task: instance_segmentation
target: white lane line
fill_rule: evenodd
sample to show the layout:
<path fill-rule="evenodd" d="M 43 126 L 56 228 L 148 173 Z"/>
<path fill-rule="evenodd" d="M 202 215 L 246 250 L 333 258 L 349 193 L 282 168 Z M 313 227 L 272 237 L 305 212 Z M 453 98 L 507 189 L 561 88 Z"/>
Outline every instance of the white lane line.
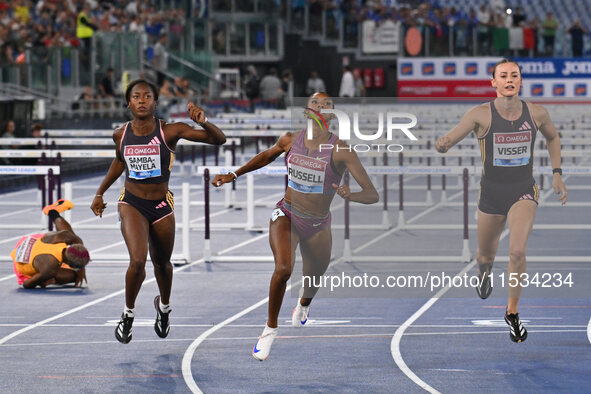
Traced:
<path fill-rule="evenodd" d="M 194 393 L 202 393 L 201 389 L 197 385 L 192 374 L 191 361 L 198 346 L 210 335 L 253 310 L 268 302 L 268 296 L 255 304 L 239 312 L 222 322 L 217 324 L 199 336 L 187 349 L 183 357 L 182 364 L 182 372 L 185 382 L 190 390 Z M 434 209 L 441 206 L 440 202 L 422 212 L 414 217 L 407 222 L 410 222 L 418 219 Z M 357 248 L 354 252 L 358 252 L 375 243 L 375 239 Z M 399 227 L 395 227 L 377 238 L 382 239 L 387 234 L 391 234 L 399 230 Z M 285 292 L 289 291 L 294 286 L 299 285 L 302 281 L 298 281 L 287 286 Z M 344 260 L 342 257 L 330 263 L 329 268 Z M 448 198 L 448 201 L 462 194 L 464 192 L 459 192 Z"/>
<path fill-rule="evenodd" d="M 401 325 L 375 325 L 353 324 L 333 324 L 323 323 L 323 321 L 311 320 L 314 323 L 310 326 L 306 326 L 306 330 L 333 328 L 340 328 L 344 329 L 357 328 L 375 329 L 388 328 L 397 328 Z M 95 324 L 74 324 L 70 323 L 64 324 L 45 324 L 42 326 L 46 328 L 65 327 L 103 327 L 114 326 L 118 323 L 119 319 L 113 320 L 112 316 L 103 318 L 109 321 L 105 323 Z M 449 328 L 469 328 L 474 329 L 496 327 L 505 327 L 504 321 L 498 320 L 503 323 L 503 326 L 499 325 L 477 326 L 479 325 L 413 325 L 412 328 L 438 328 L 442 329 Z M 545 328 L 575 328 L 584 330 L 588 325 L 546 325 L 528 324 L 527 328 Z M 171 324 L 171 327 L 184 328 L 211 328 L 216 324 Z M 134 327 L 153 326 L 154 319 L 137 319 L 134 322 Z M 260 328 L 261 324 L 227 324 L 225 328 Z M 3 323 L 0 327 L 25 327 L 34 323 Z M 280 328 L 292 327 L 290 319 L 289 324 L 279 325 Z M 424 333 L 405 333 L 405 335 L 424 335 Z M 175 320 L 184 319 L 175 316 Z M 193 318 L 183 318 L 186 319 L 199 319 Z M 528 322 L 524 319 L 523 322 Z"/>
<path fill-rule="evenodd" d="M 191 343 L 185 352 L 182 361 L 182 372 L 185 382 L 190 390 L 194 393 L 202 393 L 202 392 L 197 385 L 192 375 L 191 364 L 193 355 L 196 349 L 208 336 L 221 328 L 253 310 L 264 304 L 268 301 L 268 297 L 267 297 L 216 325 L 207 330 Z M 291 285 L 286 286 L 286 292 L 291 289 Z"/>
<path fill-rule="evenodd" d="M 9 213 L 0 214 L 0 217 L 4 217 L 14 215 L 23 213 L 33 211 L 34 208 L 27 208 L 25 209 L 23 209 L 15 211 L 7 212 Z M 37 208 L 35 208 L 35 209 L 39 209 Z"/>
<path fill-rule="evenodd" d="M 75 230 L 76 225 L 82 224 L 96 220 L 100 220 L 114 216 L 118 214 L 118 212 L 110 212 L 112 213 L 103 214 L 102 218 L 95 216 L 86 219 L 70 223 Z M 47 231 L 47 228 L 40 228 L 39 230 L 25 234 L 10 238 L 0 240 L 0 244 L 12 242 L 18 240 L 23 236 L 35 234 Z M 113 195 L 113 199 L 110 199 L 109 202 L 114 202 L 115 209 L 117 206 L 117 196 L 120 194 L 116 191 Z M 90 200 L 91 197 L 94 197 L 94 194 L 89 194 L 89 195 L 76 199 L 76 201 L 87 199 Z M 84 204 L 76 203 L 80 206 L 84 206 Z M 25 191 L 31 191 L 29 189 Z M 83 233 L 86 230 L 82 230 Z M 79 182 L 84 182 L 83 180 Z M 180 202 L 180 196 L 179 199 Z"/>
<path fill-rule="evenodd" d="M 364 249 L 372 245 L 389 236 L 393 233 L 400 230 L 400 227 L 397 226 L 381 234 L 373 239 L 367 243 L 353 250 L 354 254 L 359 252 Z M 438 203 L 428 208 L 422 212 L 414 216 L 406 222 L 407 224 L 411 224 L 419 219 L 424 216 L 430 213 L 441 206 L 441 203 Z M 459 192 L 449 197 L 448 196 L 448 201 L 453 199 L 463 194 L 463 192 Z"/>
<path fill-rule="evenodd" d="M 16 191 L 6 193 L 2 193 L 2 196 L 5 197 L 14 196 L 22 194 L 26 194 L 28 198 L 29 195 L 30 196 L 31 189 L 37 192 L 39 191 L 39 189 L 35 187 L 28 187 L 28 188 Z"/>
<path fill-rule="evenodd" d="M 400 342 L 405 330 L 427 310 L 442 296 L 452 287 L 445 287 L 420 308 L 396 330 L 391 342 L 391 354 L 396 364 L 401 371 L 418 386 L 431 393 L 441 393 L 422 380 L 407 366 L 402 357 L 400 349 Z M 458 273 L 457 276 L 461 276 L 476 265 L 476 259 Z M 503 234 L 508 233 L 507 229 Z"/>
<path fill-rule="evenodd" d="M 47 228 L 40 228 L 39 230 L 27 233 L 28 234 L 22 234 L 18 236 L 1 240 L 0 239 L 0 244 L 2 244 L 20 240 L 23 236 L 47 232 Z M 91 221 L 100 219 L 98 216 L 76 222 L 72 222 L 71 225 L 75 230 L 76 225 L 77 225 Z M 105 218 L 116 215 L 118 213 L 113 213 L 105 214 L 104 213 L 103 218 Z"/>
<path fill-rule="evenodd" d="M 496 331 L 469 331 L 447 332 L 439 332 L 417 333 L 405 333 L 404 336 L 414 336 L 437 335 L 459 335 L 482 334 L 502 334 L 507 335 L 507 329 Z M 576 332 L 583 332 L 586 330 L 579 329 L 575 329 L 541 330 L 530 330 L 528 325 L 528 333 L 552 333 L 569 332 L 567 333 Z"/>
<path fill-rule="evenodd" d="M 114 244 L 110 244 L 106 246 L 96 249 L 90 250 L 89 253 L 92 256 L 94 253 L 110 248 L 120 245 L 124 244 L 124 240 Z M 14 274 L 6 276 L 0 278 L 0 282 L 11 279 L 11 278 L 15 278 L 15 274 Z M 16 238 L 19 239 L 23 237 L 21 236 Z M 77 224 L 81 223 L 82 222 L 78 222 Z M 33 234 L 35 233 L 30 233 Z"/>
<path fill-rule="evenodd" d="M 2 282 L 2 281 L 11 279 L 15 278 L 15 274 L 13 274 L 0 278 L 0 282 Z"/>
<path fill-rule="evenodd" d="M 218 253 L 217 255 L 222 255 L 230 252 L 241 247 L 246 245 L 248 243 L 254 242 L 267 237 L 268 233 L 268 231 L 248 240 L 251 242 L 245 241 L 238 244 L 228 248 L 223 251 Z"/>
<path fill-rule="evenodd" d="M 222 251 L 218 253 L 218 256 L 228 252 L 256 241 L 266 236 L 269 232 L 266 232 L 254 238 L 249 239 L 239 244 L 233 246 Z M 89 251 L 91 256 L 96 253 L 109 249 L 120 246 L 125 244 L 125 241 L 121 241 L 109 244 L 99 248 Z M 93 220 L 100 219 L 99 217 L 91 217 L 90 219 L 86 219 L 72 224 L 72 228 L 79 224 Z M 218 211 L 210 216 L 217 216 L 223 213 L 233 211 L 233 209 L 224 209 L 226 210 Z M 10 279 L 15 277 L 15 274 L 0 278 L 0 282 Z M 117 214 L 116 212 L 102 216 L 107 217 L 112 216 Z M 193 220 L 196 221 L 203 220 L 206 216 L 203 216 Z M 13 240 L 18 240 L 23 237 L 21 236 L 10 239 Z M 39 232 L 36 232 L 26 234 L 27 235 L 35 234 Z M 7 240 L 3 241 L 0 241 L 1 244 L 7 241 Z"/>
<path fill-rule="evenodd" d="M 105 301 L 114 297 L 125 293 L 125 289 L 122 289 L 95 300 L 71 309 L 59 314 L 35 323 L 31 324 L 0 339 L 0 345 L 1 345 L 21 334 L 61 318 Z M 200 263 L 204 260 L 201 259 L 173 270 L 173 272 L 177 272 L 183 270 Z M 145 284 L 154 283 L 156 279 L 155 277 L 142 282 Z"/>
<path fill-rule="evenodd" d="M 291 339 L 300 339 L 304 340 L 311 339 L 331 339 L 354 338 L 379 338 L 390 337 L 392 333 L 375 333 L 373 334 L 341 334 L 319 335 L 278 336 L 276 337 L 284 340 Z M 21 343 L 15 344 L 6 344 L 0 345 L 1 348 L 18 347 L 56 346 L 85 345 L 90 345 L 95 344 L 120 346 L 116 341 L 76 341 L 74 342 Z M 501 334 L 507 334 L 506 330 L 498 331 L 458 332 L 438 332 L 424 333 L 404 334 L 409 336 L 430 335 L 434 336 L 441 335 Z M 226 337 L 206 338 L 205 341 L 252 341 L 258 339 L 256 335 L 251 337 Z M 584 332 L 585 330 L 528 330 L 528 332 L 535 333 L 563 333 Z M 189 342 L 194 341 L 194 338 L 167 338 L 165 342 Z M 152 339 L 138 340 L 134 339 L 134 343 L 147 343 L 158 342 L 162 343 L 162 339 Z M 446 369 L 429 369 L 443 371 Z M 259 324 L 256 328 L 260 328 Z"/>
<path fill-rule="evenodd" d="M 274 195 L 260 197 L 254 200 L 254 205 L 261 204 L 268 199 L 270 202 L 281 196 L 285 194 L 283 190 L 282 192 L 273 194 Z M 230 208 L 226 208 L 217 212 L 210 214 L 210 218 L 213 217 L 219 216 L 226 213 L 236 212 L 238 210 L 234 207 Z M 204 220 L 205 216 L 200 217 L 190 221 L 191 224 Z"/>
<path fill-rule="evenodd" d="M 418 386 L 431 393 L 441 393 L 435 389 L 417 376 L 407 365 L 402 357 L 400 349 L 400 342 L 407 328 L 432 306 L 435 302 L 451 289 L 451 285 L 442 289 L 428 301 L 397 329 L 391 341 L 391 354 L 396 364 L 402 372 Z M 474 260 L 458 273 L 457 276 L 461 276 L 476 265 L 477 262 L 475 258 Z M 554 191 L 552 188 L 540 198 L 540 202 L 544 200 Z M 505 229 L 500 236 L 500 241 L 509 234 L 509 229 Z"/>
<path fill-rule="evenodd" d="M 114 297 L 125 292 L 125 288 L 94 301 L 85 304 L 39 322 L 30 325 L 12 333 L 0 340 L 0 346 L 11 339 L 23 333 L 45 324 L 76 312 L 83 309 Z M 202 259 L 199 260 L 181 267 L 174 269 L 173 272 L 177 272 L 182 271 L 192 266 L 202 262 Z M 99 219 L 97 217 L 84 220 L 73 224 L 73 228 L 77 224 Z M 242 243 L 243 246 L 251 242 L 257 241 L 260 237 L 255 237 L 254 239 L 248 240 Z M 155 281 L 155 277 L 144 281 L 144 285 Z M 10 275 L 0 279 L 0 281 L 7 280 L 14 277 L 14 275 Z M 102 216 L 106 217 L 112 216 L 118 214 L 115 212 Z M 220 252 L 224 254 L 227 250 L 235 248 L 231 247 L 227 249 Z M 14 237 L 14 241 L 20 239 L 22 236 Z M 98 250 L 103 250 L 103 248 L 99 248 L 90 252 L 92 253 Z M 123 241 L 118 243 L 119 244 L 125 243 Z M 7 241 L 0 241 L 0 243 Z M 114 246 L 113 244 L 108 247 Z"/>
<path fill-rule="evenodd" d="M 491 319 L 490 315 L 489 317 L 444 317 L 443 320 L 484 320 Z M 563 320 L 563 317 L 530 317 L 529 320 Z"/>
<path fill-rule="evenodd" d="M 4 344 L 11 339 L 21 334 L 60 318 L 69 315 L 78 311 L 99 303 L 124 293 L 125 289 L 121 290 L 87 303 L 46 319 L 33 324 L 31 324 L 19 330 L 15 331 L 8 335 L 0 339 L 0 345 Z M 143 282 L 147 283 L 151 282 L 155 280 L 155 278 Z"/>
<path fill-rule="evenodd" d="M 125 241 L 118 241 L 120 242 L 113 243 L 109 243 L 109 244 L 99 248 L 93 250 L 89 252 L 89 253 L 91 257 L 91 261 L 92 261 L 92 257 L 94 253 L 96 253 L 109 249 L 120 246 L 125 244 Z"/>

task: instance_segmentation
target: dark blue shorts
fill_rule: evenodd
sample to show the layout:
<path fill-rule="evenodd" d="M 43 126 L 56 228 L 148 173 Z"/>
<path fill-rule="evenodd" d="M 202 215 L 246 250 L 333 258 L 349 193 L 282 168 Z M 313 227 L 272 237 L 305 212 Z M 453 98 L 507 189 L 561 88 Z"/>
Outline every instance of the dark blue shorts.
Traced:
<path fill-rule="evenodd" d="M 147 219 L 150 224 L 153 224 L 174 213 L 174 199 L 173 194 L 169 189 L 163 199 L 159 200 L 148 200 L 140 198 L 132 194 L 124 188 L 121 193 L 119 199 L 118 204 L 129 204 L 135 208 Z"/>
<path fill-rule="evenodd" d="M 539 189 L 533 178 L 524 182 L 510 183 L 500 183 L 487 180 L 484 177 L 481 181 L 478 209 L 482 212 L 488 214 L 506 216 L 513 205 L 520 200 L 530 200 L 538 204 L 539 194 Z"/>

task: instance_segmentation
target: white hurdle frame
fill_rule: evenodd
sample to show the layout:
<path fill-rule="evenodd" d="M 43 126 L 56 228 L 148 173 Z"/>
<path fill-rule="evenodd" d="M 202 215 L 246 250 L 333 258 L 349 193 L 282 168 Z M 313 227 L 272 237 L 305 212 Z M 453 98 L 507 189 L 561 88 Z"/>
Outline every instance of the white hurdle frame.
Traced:
<path fill-rule="evenodd" d="M 460 167 L 456 166 L 440 167 L 384 167 L 366 167 L 367 174 L 400 175 L 401 181 L 403 176 L 408 174 L 421 175 L 433 174 L 462 175 L 463 185 L 463 224 L 437 225 L 419 225 L 409 224 L 404 220 L 403 205 L 401 196 L 398 225 L 390 231 L 419 229 L 428 230 L 455 229 L 463 229 L 464 233 L 460 255 L 456 256 L 360 256 L 352 254 L 349 236 L 349 230 L 354 227 L 348 222 L 349 201 L 345 199 L 345 240 L 343 254 L 345 261 L 352 262 L 460 262 L 469 263 L 473 258 L 470 250 L 469 237 L 469 229 L 475 229 L 476 225 L 468 225 L 468 212 L 469 208 L 468 196 L 470 188 L 470 176 L 481 173 L 482 167 L 470 166 Z M 254 171 L 245 175 L 247 179 L 247 223 L 241 227 L 247 229 L 253 229 L 254 211 L 253 195 L 254 184 L 253 177 L 258 174 L 269 175 L 286 175 L 286 167 L 266 167 Z M 268 258 L 259 256 L 244 256 L 236 257 L 216 256 L 211 252 L 209 234 L 209 185 L 205 189 L 206 223 L 206 238 L 204 242 L 204 259 L 209 262 L 218 261 L 272 261 L 272 257 Z M 533 229 L 540 230 L 591 230 L 591 225 L 564 224 L 536 224 Z M 591 262 L 591 256 L 559 256 L 555 258 L 544 256 L 532 256 L 527 259 L 534 262 L 556 261 Z M 205 167 L 198 169 L 198 175 L 204 175 L 204 185 L 208 185 L 211 169 L 218 173 L 227 173 L 235 170 L 239 167 Z M 563 167 L 563 174 L 568 175 L 591 175 L 591 167 Z M 548 167 L 538 167 L 533 173 L 546 175 L 552 173 L 552 169 Z M 196 226 L 183 226 L 183 237 L 190 238 L 189 231 Z M 454 203 L 450 204 L 445 196 L 437 205 L 458 205 Z M 183 186 L 183 195 L 188 194 L 189 184 Z M 380 226 L 375 226 L 370 229 L 382 230 Z M 499 256 L 498 261 L 503 261 L 507 257 Z M 358 228 L 369 229 L 369 226 L 362 225 Z M 403 196 L 402 182 L 399 193 Z M 183 202 L 187 204 L 188 199 L 183 198 Z M 189 201 L 189 205 L 198 205 Z M 187 217 L 183 222 L 189 222 Z M 183 208 L 183 212 L 188 211 Z"/>
<path fill-rule="evenodd" d="M 466 182 L 467 177 L 481 173 L 481 167 L 471 166 L 424 167 L 386 166 L 366 167 L 368 175 L 399 175 L 400 183 L 399 192 L 401 196 L 398 223 L 395 229 L 422 229 L 426 230 L 457 229 L 475 229 L 477 225 L 468 225 L 465 217 L 464 224 L 424 225 L 407 224 L 404 218 L 402 181 L 404 175 L 463 175 L 465 200 L 463 205 L 466 212 L 468 204 L 467 199 L 468 189 Z M 242 229 L 252 231 L 265 230 L 255 226 L 254 213 L 255 204 L 254 195 L 254 175 L 286 176 L 285 166 L 270 166 L 245 174 L 247 195 L 246 202 L 246 222 L 219 224 L 213 229 Z M 191 206 L 209 205 L 208 202 L 190 201 L 190 191 L 193 186 L 186 182 L 182 184 L 181 222 L 176 226 L 182 231 L 182 253 L 173 255 L 172 260 L 190 262 L 190 230 L 201 228 L 201 224 L 191 224 L 190 215 Z M 345 241 L 344 255 L 352 262 L 373 261 L 467 261 L 471 260 L 468 238 L 464 237 L 461 256 L 401 256 L 397 257 L 357 256 L 352 255 L 348 238 Z M 0 174 L 9 174 L 21 173 L 33 175 L 43 174 L 50 169 L 58 176 L 60 170 L 58 166 L 0 166 Z M 238 257 L 226 256 L 222 259 L 212 253 L 209 238 L 204 243 L 204 258 L 208 261 L 267 261 L 266 257 L 256 257 L 242 256 Z M 581 224 L 536 224 L 534 230 L 591 230 L 591 225 Z M 387 214 L 387 198 L 384 198 L 384 214 L 386 218 L 381 225 L 351 225 L 347 223 L 343 226 L 333 226 L 333 228 L 345 228 L 346 232 L 354 228 L 382 230 L 391 228 Z M 204 176 L 206 172 L 226 173 L 237 170 L 236 166 L 198 167 L 196 174 Z M 591 167 L 563 167 L 563 175 L 591 175 Z M 93 256 L 93 260 L 128 260 L 128 255 L 101 254 Z M 119 224 L 98 225 L 76 225 L 82 229 L 110 229 L 119 228 Z M 581 256 L 559 256 L 560 261 L 591 261 L 591 257 Z M 225 192 L 224 205 L 229 201 L 236 201 L 235 192 L 232 192 L 231 185 L 227 183 Z M 44 225 L 0 225 L 0 228 L 28 228 L 41 229 Z M 536 167 L 533 174 L 548 175 L 552 173 L 551 167 Z M 72 199 L 73 192 L 71 183 L 65 183 L 64 199 Z M 549 257 L 527 257 L 531 261 L 548 261 Z M 459 203 L 449 202 L 444 195 L 440 204 L 459 205 Z M 67 211 L 63 216 L 71 222 L 71 212 Z M 203 187 L 208 193 L 209 183 L 204 181 Z M 230 160 L 227 152 L 225 158 L 228 164 Z M 346 201 L 346 214 L 348 209 L 348 202 Z M 586 203 L 580 203 L 574 206 L 581 206 Z M 209 223 L 208 213 L 205 219 Z"/>
<path fill-rule="evenodd" d="M 49 186 L 49 177 L 60 176 L 60 166 L 56 165 L 24 165 L 20 166 L 4 165 L 0 165 L 0 175 L 29 175 L 44 176 L 44 190 L 37 190 L 37 202 L 7 201 L 1 201 L 0 205 L 11 206 L 26 206 L 33 207 L 38 206 L 43 209 L 43 200 L 45 197 L 47 202 L 51 200 Z M 4 223 L 0 224 L 0 229 L 29 229 L 42 230 L 48 227 L 47 220 L 47 216 L 40 212 L 40 224 L 27 224 L 23 223 L 13 224 L 8 224 Z"/>

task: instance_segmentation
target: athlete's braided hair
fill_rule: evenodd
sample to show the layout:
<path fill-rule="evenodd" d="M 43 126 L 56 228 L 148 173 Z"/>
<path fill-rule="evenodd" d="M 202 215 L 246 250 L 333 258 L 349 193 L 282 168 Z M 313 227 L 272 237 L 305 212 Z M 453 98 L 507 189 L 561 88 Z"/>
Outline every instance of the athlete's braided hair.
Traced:
<path fill-rule="evenodd" d="M 70 265 L 72 268 L 79 269 L 85 267 L 88 263 L 90 259 L 89 253 L 85 246 L 81 244 L 73 244 L 66 249 L 65 254 L 66 264 Z"/>

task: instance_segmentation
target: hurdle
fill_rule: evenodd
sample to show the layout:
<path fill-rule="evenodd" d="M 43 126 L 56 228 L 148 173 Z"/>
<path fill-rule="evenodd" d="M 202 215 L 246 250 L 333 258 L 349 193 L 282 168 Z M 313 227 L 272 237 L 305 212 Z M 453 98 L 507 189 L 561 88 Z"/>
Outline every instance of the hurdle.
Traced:
<path fill-rule="evenodd" d="M 415 225 L 399 219 L 397 227 L 389 231 L 393 232 L 403 230 L 463 230 L 463 241 L 460 255 L 456 256 L 359 256 L 352 253 L 350 242 L 350 227 L 348 210 L 350 205 L 345 204 L 345 241 L 343 251 L 343 258 L 348 262 L 460 262 L 469 263 L 472 259 L 469 243 L 469 230 L 477 230 L 477 224 L 470 225 L 468 220 L 469 204 L 468 200 L 469 190 L 469 178 L 471 174 L 481 173 L 481 167 L 447 167 L 438 169 L 434 167 L 394 167 L 390 168 L 369 168 L 367 173 L 386 172 L 391 174 L 400 173 L 411 173 L 437 171 L 443 171 L 448 174 L 462 174 L 463 186 L 463 213 L 463 224 L 451 224 Z M 591 262 L 591 256 L 527 256 L 528 261 L 535 262 Z M 533 230 L 591 230 L 591 225 L 585 224 L 534 224 Z M 591 167 L 563 167 L 563 175 L 591 175 Z M 539 167 L 534 170 L 534 175 L 552 175 L 552 167 Z M 508 256 L 499 256 L 495 260 L 501 262 L 508 262 Z M 444 206 L 449 205 L 449 201 L 442 201 L 435 206 Z M 545 204 L 540 206 L 557 206 L 561 203 Z M 570 207 L 581 207 L 580 203 Z M 586 206 L 591 206 L 591 203 L 582 203 Z M 400 204 L 402 214 L 403 204 Z"/>
<path fill-rule="evenodd" d="M 270 166 L 253 171 L 245 175 L 247 180 L 246 223 L 240 223 L 220 224 L 219 226 L 226 229 L 243 229 L 249 231 L 263 230 L 254 226 L 254 175 L 284 176 L 288 173 L 285 167 L 276 167 Z M 405 167 L 383 167 L 366 168 L 369 175 L 384 175 L 384 185 L 387 185 L 387 175 L 399 174 L 400 190 L 400 204 L 398 229 L 408 227 L 404 222 L 403 215 L 403 178 L 404 174 L 447 173 L 458 173 L 458 167 L 437 168 L 433 167 L 409 168 Z M 209 220 L 210 208 L 209 188 L 210 170 L 219 173 L 228 173 L 235 170 L 239 167 L 207 167 L 198 169 L 198 175 L 204 176 L 205 226 L 204 258 L 208 261 L 219 261 L 212 255 L 210 247 L 210 236 L 212 228 Z M 376 230 L 389 229 L 391 225 L 388 217 L 387 186 L 384 190 L 383 216 L 382 223 L 375 225 L 350 225 L 349 220 L 349 200 L 345 199 L 345 225 L 333 225 L 332 229 L 344 229 L 347 235 L 351 229 Z M 183 217 L 183 237 L 189 237 L 188 230 L 200 227 L 193 225 L 186 225 L 189 221 L 188 217 Z M 189 183 L 183 183 L 183 196 L 188 196 L 189 190 Z M 183 197 L 183 204 L 194 205 L 201 205 L 197 202 L 189 202 L 188 198 Z M 465 243 L 464 255 L 469 253 L 467 241 Z M 467 183 L 469 169 L 459 169 L 466 172 L 465 178 Z M 344 182 L 348 182 L 350 176 L 345 172 Z M 183 206 L 183 213 L 190 211 Z M 468 202 L 466 188 L 466 207 Z M 254 261 L 261 261 L 258 256 Z M 230 184 L 223 185 L 229 189 Z M 235 260 L 247 261 L 241 258 Z M 348 245 L 347 238 L 344 245 Z M 347 256 L 347 247 L 345 247 L 345 252 Z M 222 261 L 230 261 L 226 258 Z M 388 159 L 384 159 L 386 164 Z"/>
<path fill-rule="evenodd" d="M 182 249 L 180 253 L 173 253 L 170 260 L 176 265 L 188 264 L 191 260 L 190 251 L 190 245 L 188 240 L 189 228 L 188 224 L 185 219 L 189 214 L 187 204 L 181 204 L 181 223 L 176 222 L 175 231 L 181 230 L 182 240 Z M 92 261 L 97 262 L 110 261 L 108 262 L 128 261 L 130 256 L 126 253 L 119 254 L 111 253 L 92 253 Z M 100 224 L 94 223 L 90 224 L 76 223 L 72 225 L 76 231 L 81 230 L 111 230 L 120 229 L 120 223 Z M 71 182 L 64 183 L 64 198 L 68 200 L 73 200 L 73 186 Z M 68 210 L 63 215 L 68 222 L 72 223 L 72 211 Z M 189 197 L 187 188 L 187 195 L 183 195 L 183 199 L 188 201 Z M 97 218 L 83 221 L 93 221 L 98 220 L 98 216 Z M 147 260 L 150 260 L 149 255 Z"/>
<path fill-rule="evenodd" d="M 361 225 L 357 226 L 351 225 L 349 214 L 349 201 L 345 200 L 345 226 L 333 225 L 333 229 L 344 228 L 346 236 L 343 253 L 349 262 L 467 262 L 471 261 L 472 257 L 469 244 L 469 231 L 477 228 L 476 224 L 469 224 L 468 218 L 469 206 L 469 176 L 481 173 L 481 167 L 379 167 L 367 168 L 368 174 L 378 174 L 399 175 L 399 179 L 403 179 L 404 175 L 413 174 L 435 174 L 462 175 L 463 189 L 460 193 L 463 197 L 462 208 L 462 224 L 413 224 L 399 218 L 398 225 L 388 232 L 404 230 L 462 230 L 463 236 L 460 255 L 451 256 L 357 256 L 351 253 L 350 238 L 350 231 L 355 228 L 380 230 L 380 226 Z M 219 259 L 212 252 L 210 246 L 210 229 L 209 220 L 206 219 L 206 227 L 205 232 L 207 236 L 204 249 L 207 253 L 203 256 L 209 261 L 261 261 L 261 257 L 233 257 L 229 256 Z M 534 230 L 591 230 L 591 225 L 581 224 L 534 224 Z M 266 167 L 245 175 L 249 184 L 254 185 L 252 178 L 255 174 L 274 175 L 285 175 L 285 167 Z M 591 167 L 563 167 L 564 174 L 585 175 L 591 175 Z M 562 261 L 591 261 L 591 257 L 579 256 L 561 256 Z M 247 214 L 247 225 L 241 227 L 245 229 L 253 228 L 254 214 Z M 551 167 L 536 168 L 536 174 L 551 174 Z M 552 261 L 551 257 L 533 256 L 527 260 L 536 261 Z M 209 214 L 209 193 L 207 189 L 205 194 L 206 204 L 206 218 Z M 450 205 L 451 201 L 447 199 L 428 209 Z M 199 171 L 209 181 L 209 175 L 211 168 L 204 168 Z M 252 194 L 247 197 L 247 206 L 252 206 Z M 405 203 L 401 203 L 399 214 L 403 215 Z M 400 187 L 401 202 L 404 198 L 404 187 Z M 224 168 L 215 168 L 219 172 L 224 172 Z M 344 182 L 348 182 L 348 175 L 345 174 Z M 225 168 L 226 172 L 236 168 Z M 503 261 L 504 257 L 499 257 L 498 261 Z M 591 202 L 585 204 L 591 207 Z M 248 185 L 247 190 L 253 187 Z"/>
<path fill-rule="evenodd" d="M 472 260 L 469 246 L 468 213 L 469 173 L 477 170 L 476 168 L 446 167 L 442 169 L 438 169 L 434 167 L 424 167 L 420 168 L 412 167 L 379 167 L 367 169 L 369 173 L 377 173 L 398 174 L 399 178 L 399 210 L 398 225 L 390 232 L 409 229 L 430 229 L 429 225 L 422 225 L 418 226 L 407 223 L 404 217 L 404 175 L 419 172 L 425 174 L 429 174 L 435 172 L 443 172 L 449 174 L 461 174 L 463 181 L 463 242 L 461 255 L 457 256 L 357 256 L 352 253 L 350 242 L 350 230 L 349 211 L 350 207 L 347 200 L 345 203 L 345 235 L 343 253 L 343 257 L 346 262 L 413 262 L 423 261 L 448 262 L 461 261 L 467 263 Z M 447 197 L 438 204 L 434 206 L 444 206 L 447 202 Z M 433 225 L 433 229 L 437 229 L 437 225 Z M 348 182 L 348 176 L 345 181 Z"/>
<path fill-rule="evenodd" d="M 60 165 L 26 165 L 20 166 L 0 165 L 0 175 L 26 175 L 37 176 L 38 186 L 37 201 L 33 203 L 20 201 L 12 202 L 1 201 L 0 205 L 21 206 L 40 206 L 40 209 L 53 202 L 53 189 L 60 186 L 56 178 L 60 175 Z M 36 229 L 40 230 L 46 228 L 51 230 L 52 224 L 50 219 L 46 227 L 45 223 L 46 217 L 43 213 L 40 213 L 40 224 L 26 224 L 22 223 L 16 224 L 8 224 L 4 223 L 0 224 L 0 229 Z"/>

